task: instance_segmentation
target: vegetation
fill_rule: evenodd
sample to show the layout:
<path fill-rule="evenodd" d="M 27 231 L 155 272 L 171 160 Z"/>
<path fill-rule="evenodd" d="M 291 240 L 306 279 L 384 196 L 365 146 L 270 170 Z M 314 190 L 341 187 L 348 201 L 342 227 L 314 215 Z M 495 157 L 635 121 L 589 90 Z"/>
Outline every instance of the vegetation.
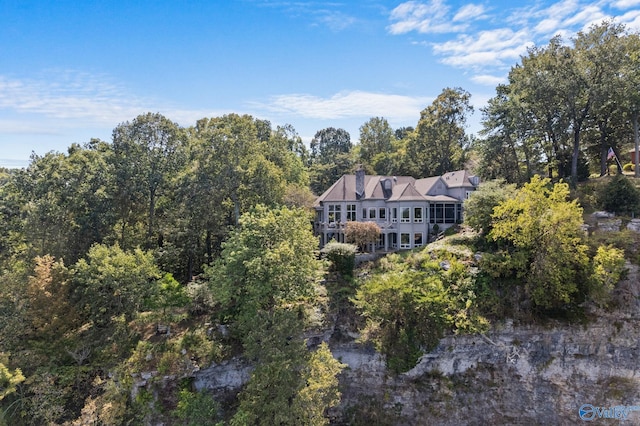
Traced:
<path fill-rule="evenodd" d="M 379 225 L 374 222 L 357 222 L 351 221 L 346 223 L 345 238 L 348 243 L 353 243 L 362 251 L 370 251 L 368 249 L 370 245 L 375 243 L 380 239 L 381 231 Z"/>
<path fill-rule="evenodd" d="M 26 169 L 0 171 L 0 423 L 16 425 L 45 424 L 327 424 L 327 410 L 340 404 L 339 373 L 345 366 L 332 357 L 331 345 L 304 337 L 327 328 L 328 317 L 336 322 L 334 329 L 357 333 L 383 353 L 391 372 L 407 371 L 447 333 L 482 333 L 492 321 L 513 318 L 523 321 L 582 317 L 589 308 L 608 309 L 628 261 L 640 265 L 640 236 L 631 230 L 587 235 L 581 228 L 584 210 L 605 209 L 627 218 L 638 213 L 639 194 L 635 180 L 622 175 L 608 176 L 608 149 L 623 153 L 638 119 L 637 103 L 639 36 L 614 23 L 604 21 L 566 43 L 555 37 L 544 47 L 531 47 L 484 110 L 484 132 L 475 140 L 464 132 L 471 96 L 463 88 L 446 88 L 421 113 L 415 127 L 392 129 L 384 117 L 373 117 L 361 126 L 358 144 L 342 129 L 319 129 L 308 148 L 290 124 L 273 128 L 270 122 L 238 113 L 202 119 L 186 128 L 159 114 L 147 113 L 115 127 L 112 140 L 72 144 L 65 153 L 34 154 Z M 347 239 L 355 244 L 329 243 L 320 254 L 310 226 L 313 200 L 342 174 L 351 173 L 358 164 L 370 173 L 424 177 L 468 167 L 486 180 L 465 203 L 465 226 L 448 230 L 443 241 L 355 267 L 356 246 L 363 250 L 380 236 L 377 225 L 348 222 Z M 195 371 L 233 357 L 243 357 L 252 367 L 251 377 L 231 402 L 192 386 Z M 373 411 L 362 418 L 386 423 L 391 414 Z M 577 185 L 594 173 L 603 177 Z"/>
<path fill-rule="evenodd" d="M 479 313 L 475 300 L 474 279 L 469 270 L 463 265 L 464 258 L 448 252 L 436 252 L 420 251 L 405 257 L 388 260 L 368 279 L 358 289 L 355 302 L 367 320 L 365 339 L 373 342 L 380 351 L 386 355 L 389 368 L 398 373 L 412 368 L 423 353 L 434 348 L 442 336 L 447 332 L 481 332 L 486 330 L 488 323 Z"/>
<path fill-rule="evenodd" d="M 632 215 L 640 211 L 640 192 L 625 175 L 619 174 L 612 177 L 614 178 L 601 188 L 597 196 L 599 204 L 603 210 L 621 215 Z"/>

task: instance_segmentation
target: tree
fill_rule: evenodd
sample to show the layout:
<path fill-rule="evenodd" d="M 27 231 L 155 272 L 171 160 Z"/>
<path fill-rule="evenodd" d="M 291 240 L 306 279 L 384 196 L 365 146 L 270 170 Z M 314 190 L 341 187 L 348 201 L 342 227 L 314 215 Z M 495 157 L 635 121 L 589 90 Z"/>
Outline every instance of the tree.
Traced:
<path fill-rule="evenodd" d="M 326 409 L 339 405 L 341 394 L 339 390 L 337 376 L 346 365 L 339 362 L 332 355 L 327 344 L 323 342 L 315 351 L 310 354 L 301 374 L 301 382 L 305 384 L 296 395 L 295 403 L 298 413 L 299 424 L 310 425 L 325 425 L 330 423 L 325 416 Z"/>
<path fill-rule="evenodd" d="M 624 251 L 609 245 L 607 246 L 599 246 L 593 259 L 593 275 L 596 301 L 601 303 L 608 301 L 610 294 L 614 287 L 621 279 L 625 271 L 625 264 Z"/>
<path fill-rule="evenodd" d="M 451 256 L 436 257 L 435 253 L 420 252 L 402 261 L 386 261 L 387 268 L 377 273 L 372 273 L 359 287 L 355 300 L 356 305 L 367 320 L 367 325 L 363 331 L 363 337 L 373 342 L 386 357 L 387 364 L 392 371 L 399 372 L 406 371 L 414 367 L 421 355 L 435 347 L 445 332 L 480 332 L 486 329 L 487 321 L 478 314 L 475 302 L 474 283 L 463 263 Z M 440 263 L 446 259 L 449 269 L 443 269 Z"/>
<path fill-rule="evenodd" d="M 536 170 L 537 162 L 546 162 L 548 176 L 552 179 L 570 177 L 572 185 L 588 176 L 588 164 L 598 164 L 602 175 L 606 170 L 606 160 L 609 147 L 615 148 L 632 133 L 627 122 L 633 121 L 637 100 L 637 60 L 639 47 L 637 34 L 626 34 L 624 26 L 606 21 L 580 33 L 567 44 L 558 36 L 552 38 L 546 46 L 530 48 L 519 64 L 510 69 L 508 85 L 498 87 L 496 96 L 485 110 L 484 133 L 487 137 L 479 146 L 483 160 L 481 164 L 484 177 L 501 177 L 513 182 L 525 180 Z M 522 179 L 515 180 L 511 171 L 520 169 L 522 165 L 526 165 L 527 175 Z M 512 170 L 503 166 L 506 160 L 512 165 Z M 496 161 L 492 162 L 492 154 Z"/>
<path fill-rule="evenodd" d="M 209 269 L 210 283 L 227 319 L 232 322 L 245 349 L 245 355 L 257 363 L 250 380 L 240 396 L 240 403 L 231 425 L 255 424 L 326 424 L 326 420 L 317 414 L 326 408 L 325 404 L 334 404 L 337 387 L 335 376 L 341 367 L 331 356 L 323 356 L 328 363 L 322 367 L 310 357 L 301 335 L 306 325 L 306 312 L 315 298 L 315 288 L 320 265 L 316 252 L 317 242 L 311 231 L 306 213 L 301 210 L 284 208 L 270 210 L 264 206 L 258 206 L 241 217 L 239 226 L 225 243 L 221 259 Z M 316 386 L 315 392 L 302 391 L 309 386 Z M 315 410 L 309 411 L 309 405 L 313 405 Z M 322 372 L 319 368 L 326 368 L 328 372 Z"/>
<path fill-rule="evenodd" d="M 314 295 L 320 264 L 316 257 L 317 241 L 312 232 L 306 213 L 300 210 L 287 208 L 269 209 L 265 206 L 259 205 L 241 217 L 239 228 L 233 232 L 223 246 L 221 258 L 215 262 L 209 272 L 211 285 L 221 305 L 231 320 L 236 323 L 241 335 L 255 327 L 253 320 L 259 311 L 270 311 L 284 305 L 295 304 Z"/>
<path fill-rule="evenodd" d="M 465 159 L 464 155 L 469 143 L 469 140 L 464 130 L 467 114 L 474 110 L 470 103 L 470 93 L 460 88 L 445 88 L 432 104 L 421 112 L 420 119 L 412 138 L 408 140 L 407 151 L 407 160 L 412 164 L 414 177 L 423 177 L 440 175 L 463 167 Z"/>
<path fill-rule="evenodd" d="M 161 278 L 160 272 L 155 264 L 153 255 L 140 249 L 125 251 L 117 245 L 109 247 L 104 245 L 96 244 L 89 251 L 86 259 L 82 259 L 73 267 L 73 277 L 75 292 L 74 297 L 78 306 L 82 307 L 87 319 L 99 327 L 111 326 L 114 317 L 123 315 L 127 321 L 131 320 L 134 316 L 155 293 L 157 289 L 157 280 Z"/>
<path fill-rule="evenodd" d="M 477 190 L 472 193 L 469 198 L 464 201 L 464 210 L 465 214 L 464 219 L 465 223 L 477 231 L 482 233 L 487 236 L 492 229 L 493 213 L 495 207 L 514 196 L 516 192 L 516 188 L 514 184 L 505 184 L 503 180 L 483 181 Z"/>
<path fill-rule="evenodd" d="M 387 171 L 384 159 L 393 150 L 394 133 L 386 119 L 379 117 L 372 117 L 360 127 L 359 152 L 360 161 L 369 167 L 373 168 L 376 174 L 385 174 Z"/>
<path fill-rule="evenodd" d="M 344 174 L 351 172 L 355 166 L 352 157 L 352 150 L 353 146 L 351 142 L 349 133 L 343 129 L 330 128 L 319 130 L 315 135 L 310 144 L 311 152 L 311 163 L 310 168 L 311 184 L 311 188 L 316 194 L 320 194 L 328 188 Z"/>
<path fill-rule="evenodd" d="M 598 204 L 603 210 L 622 215 L 631 215 L 640 210 L 640 192 L 630 180 L 625 176 L 621 174 L 617 174 L 605 185 L 599 191 L 597 195 Z"/>
<path fill-rule="evenodd" d="M 257 204 L 274 206 L 282 204 L 288 186 L 308 186 L 308 177 L 303 162 L 299 138 L 291 126 L 272 131 L 268 122 L 255 119 L 248 115 L 229 114 L 221 117 L 200 119 L 195 127 L 188 129 L 189 141 L 189 166 L 179 178 L 178 204 L 180 208 L 174 211 L 173 223 L 177 224 L 172 235 L 168 236 L 167 248 L 162 251 L 167 263 L 178 264 L 185 281 L 189 281 L 194 274 L 199 272 L 200 265 L 212 262 L 215 255 L 219 254 L 221 242 L 226 238 L 230 228 L 238 225 L 239 217 Z"/>
<path fill-rule="evenodd" d="M 179 126 L 160 114 L 147 113 L 136 117 L 133 121 L 120 124 L 113 130 L 113 157 L 117 192 L 115 197 L 119 208 L 119 218 L 121 229 L 120 244 L 127 249 L 130 243 L 126 238 L 125 229 L 130 226 L 135 226 L 143 214 L 142 209 L 146 208 L 146 231 L 145 246 L 152 247 L 152 238 L 156 232 L 156 210 L 158 199 L 167 188 L 172 177 L 182 166 L 184 159 L 185 132 Z"/>
<path fill-rule="evenodd" d="M 29 167 L 22 172 L 15 175 L 14 185 L 23 201 L 22 213 L 24 217 L 23 228 L 26 238 L 30 243 L 33 256 L 51 255 L 72 264 L 85 254 L 92 244 L 102 241 L 111 235 L 114 221 L 111 185 L 112 170 L 109 163 L 112 151 L 109 145 L 99 140 L 93 140 L 83 146 L 76 144 L 70 146 L 67 154 L 50 152 L 42 156 L 32 155 Z"/>
<path fill-rule="evenodd" d="M 204 426 L 217 424 L 221 425 L 223 423 L 211 423 L 219 417 L 220 408 L 218 403 L 209 395 L 203 392 L 192 392 L 186 389 L 182 389 L 179 393 L 178 403 L 176 409 L 171 413 L 180 420 L 182 425 L 189 426 Z"/>
<path fill-rule="evenodd" d="M 325 245 L 321 251 L 331 263 L 331 270 L 339 273 L 344 277 L 349 277 L 353 276 L 353 272 L 355 265 L 355 259 L 357 250 L 356 246 L 352 244 L 340 243 L 333 240 Z"/>
<path fill-rule="evenodd" d="M 28 307 L 24 315 L 25 319 L 29 322 L 31 330 L 30 334 L 32 338 L 44 340 L 45 344 L 50 346 L 62 335 L 77 326 L 78 318 L 74 307 L 69 302 L 70 295 L 69 280 L 69 272 L 62 261 L 57 261 L 50 255 L 42 257 L 37 257 L 35 261 L 34 274 L 29 277 L 26 292 L 28 299 Z"/>
<path fill-rule="evenodd" d="M 488 104 L 483 110 L 483 129 L 480 133 L 483 137 L 474 141 L 473 147 L 480 157 L 478 174 L 487 180 L 494 179 L 502 179 L 510 183 L 523 183 L 528 181 L 541 161 L 541 144 L 535 142 L 538 138 L 534 136 L 536 129 L 536 124 L 520 102 L 512 95 L 513 86 L 499 85 L 496 90 L 496 96 L 489 100 Z"/>
<path fill-rule="evenodd" d="M 587 126 L 593 128 L 594 135 L 591 147 L 595 158 L 599 158 L 601 176 L 605 175 L 607 170 L 608 149 L 612 147 L 617 150 L 619 140 L 625 140 L 624 136 L 619 131 L 627 128 L 625 113 L 626 106 L 625 97 L 628 97 L 626 85 L 628 77 L 621 72 L 624 68 L 630 54 L 627 40 L 623 35 L 625 26 L 611 22 L 605 21 L 601 24 L 592 26 L 588 32 L 579 32 L 574 42 L 576 50 L 581 54 L 581 60 L 580 67 L 585 68 L 588 76 L 592 76 L 589 84 L 591 89 L 592 105 Z"/>
<path fill-rule="evenodd" d="M 568 201 L 569 189 L 568 184 L 560 183 L 550 186 L 550 180 L 536 176 L 517 192 L 515 197 L 506 200 L 495 207 L 493 215 L 493 228 L 489 235 L 491 239 L 508 243 L 516 254 L 511 255 L 522 260 L 513 266 L 516 274 L 524 283 L 524 290 L 535 307 L 545 310 L 560 309 L 582 300 L 590 289 L 584 286 L 589 282 L 589 260 L 586 246 L 581 241 L 582 209 L 576 201 Z"/>
<path fill-rule="evenodd" d="M 368 245 L 374 244 L 378 241 L 381 234 L 381 228 L 374 222 L 347 222 L 345 230 L 345 238 L 348 243 L 352 243 L 365 252 Z"/>

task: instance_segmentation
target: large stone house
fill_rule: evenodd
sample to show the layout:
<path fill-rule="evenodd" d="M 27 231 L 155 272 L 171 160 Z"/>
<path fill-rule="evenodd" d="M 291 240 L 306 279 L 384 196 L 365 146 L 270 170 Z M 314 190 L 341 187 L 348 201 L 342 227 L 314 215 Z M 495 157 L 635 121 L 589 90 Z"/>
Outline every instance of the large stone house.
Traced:
<path fill-rule="evenodd" d="M 463 220 L 462 203 L 478 186 L 479 178 L 471 175 L 465 170 L 450 172 L 440 176 L 418 179 L 408 176 L 388 176 L 366 175 L 363 169 L 358 169 L 354 175 L 344 175 L 320 196 L 316 200 L 314 207 L 316 211 L 314 230 L 319 237 L 321 247 L 333 239 L 339 242 L 345 242 L 346 223 L 350 221 L 373 221 L 380 226 L 382 233 L 376 248 L 384 250 L 409 249 L 426 244 L 435 225 L 441 231 Z"/>

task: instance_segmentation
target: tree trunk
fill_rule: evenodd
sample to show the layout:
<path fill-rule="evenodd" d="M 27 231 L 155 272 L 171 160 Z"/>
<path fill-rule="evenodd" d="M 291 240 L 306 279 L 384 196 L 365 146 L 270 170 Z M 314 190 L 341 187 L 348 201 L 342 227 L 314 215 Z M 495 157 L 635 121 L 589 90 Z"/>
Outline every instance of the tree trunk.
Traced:
<path fill-rule="evenodd" d="M 149 216 L 147 240 L 147 244 L 151 245 L 151 240 L 153 233 L 154 224 L 155 206 L 155 191 L 153 188 L 150 192 L 149 207 Z"/>

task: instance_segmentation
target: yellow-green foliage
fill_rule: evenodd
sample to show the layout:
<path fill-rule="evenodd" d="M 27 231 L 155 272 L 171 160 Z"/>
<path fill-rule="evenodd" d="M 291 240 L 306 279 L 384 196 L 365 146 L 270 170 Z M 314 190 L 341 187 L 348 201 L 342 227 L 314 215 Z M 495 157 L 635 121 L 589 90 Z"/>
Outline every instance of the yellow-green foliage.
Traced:
<path fill-rule="evenodd" d="M 620 280 L 625 272 L 625 266 L 624 252 L 610 245 L 608 246 L 601 246 L 597 248 L 597 252 L 593 259 L 594 296 L 598 296 L 599 302 L 606 302 L 611 291 Z"/>
<path fill-rule="evenodd" d="M 16 391 L 16 386 L 21 383 L 25 380 L 21 370 L 17 368 L 12 372 L 2 363 L 0 361 L 0 400 L 4 399 L 8 395 Z"/>
<path fill-rule="evenodd" d="M 549 179 L 542 179 L 537 176 L 517 192 L 516 196 L 501 203 L 493 210 L 493 228 L 489 235 L 491 239 L 503 244 L 507 244 L 518 259 L 527 258 L 523 264 L 514 265 L 514 273 L 524 281 L 525 291 L 534 305 L 546 309 L 558 308 L 573 301 L 576 295 L 580 295 L 579 284 L 588 282 L 589 260 L 586 246 L 582 241 L 582 234 L 580 228 L 582 224 L 582 209 L 575 200 L 568 202 L 569 188 L 564 182 L 552 185 Z"/>
<path fill-rule="evenodd" d="M 387 357 L 387 363 L 391 369 L 398 372 L 407 370 L 414 366 L 424 349 L 429 350 L 436 346 L 440 338 L 447 332 L 466 333 L 481 332 L 487 329 L 489 322 L 480 315 L 477 308 L 474 279 L 467 266 L 455 255 L 445 251 L 437 253 L 424 250 L 402 257 L 398 256 L 380 261 L 381 267 L 362 283 L 354 301 L 368 321 L 363 333 L 364 338 L 372 341 Z"/>

